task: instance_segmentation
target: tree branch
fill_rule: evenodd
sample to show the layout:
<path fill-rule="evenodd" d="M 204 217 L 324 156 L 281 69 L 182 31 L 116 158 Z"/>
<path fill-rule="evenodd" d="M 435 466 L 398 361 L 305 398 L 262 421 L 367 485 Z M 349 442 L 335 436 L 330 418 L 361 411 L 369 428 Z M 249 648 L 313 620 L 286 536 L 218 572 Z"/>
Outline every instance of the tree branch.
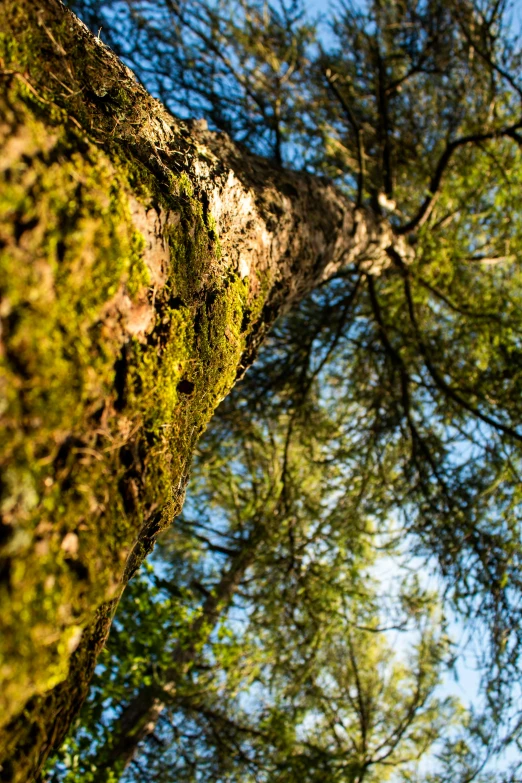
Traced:
<path fill-rule="evenodd" d="M 467 145 L 503 137 L 513 137 L 517 130 L 522 129 L 522 119 L 507 127 L 485 133 L 470 134 L 459 138 L 447 144 L 437 163 L 428 188 L 428 193 L 415 216 L 409 221 L 396 229 L 397 235 L 404 235 L 423 225 L 429 217 L 440 188 L 444 174 L 456 150 Z"/>

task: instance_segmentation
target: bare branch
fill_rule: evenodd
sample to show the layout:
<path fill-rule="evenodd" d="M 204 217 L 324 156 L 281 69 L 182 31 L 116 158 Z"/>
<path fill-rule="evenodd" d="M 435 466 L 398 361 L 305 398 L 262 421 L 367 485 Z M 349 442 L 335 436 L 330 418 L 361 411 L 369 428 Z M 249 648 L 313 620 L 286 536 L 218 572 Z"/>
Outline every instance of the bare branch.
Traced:
<path fill-rule="evenodd" d="M 349 104 L 336 85 L 337 75 L 332 73 L 331 69 L 326 69 L 324 73 L 328 86 L 341 105 L 348 120 L 354 132 L 356 141 L 358 168 L 357 196 L 356 207 L 359 208 L 362 206 L 365 173 L 364 166 L 364 149 L 361 129 Z"/>
<path fill-rule="evenodd" d="M 417 213 L 410 221 L 395 230 L 398 235 L 404 235 L 423 225 L 429 217 L 448 165 L 456 150 L 467 145 L 476 144 L 481 142 L 504 137 L 513 138 L 517 131 L 522 128 L 522 118 L 512 125 L 486 133 L 472 134 L 466 135 L 448 143 L 438 161 L 428 189 L 428 193 Z"/>

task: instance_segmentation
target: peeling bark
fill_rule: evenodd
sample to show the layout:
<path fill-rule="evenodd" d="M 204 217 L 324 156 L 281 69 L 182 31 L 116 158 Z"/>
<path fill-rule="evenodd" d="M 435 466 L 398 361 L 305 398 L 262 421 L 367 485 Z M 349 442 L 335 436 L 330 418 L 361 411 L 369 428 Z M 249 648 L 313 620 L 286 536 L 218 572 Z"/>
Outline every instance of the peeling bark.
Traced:
<path fill-rule="evenodd" d="M 0 5 L 0 395 L 1 454 L 0 598 L 3 608 L 0 621 L 0 725 L 0 780 L 33 780 L 53 744 L 59 743 L 86 694 L 89 680 L 123 586 L 152 547 L 156 537 L 181 508 L 191 454 L 215 407 L 253 360 L 257 347 L 276 318 L 347 263 L 375 272 L 388 262 L 387 248 L 395 242 L 389 225 L 366 210 L 358 209 L 327 181 L 284 170 L 248 153 L 225 136 L 175 119 L 137 83 L 132 73 L 57 0 L 1 0 Z"/>

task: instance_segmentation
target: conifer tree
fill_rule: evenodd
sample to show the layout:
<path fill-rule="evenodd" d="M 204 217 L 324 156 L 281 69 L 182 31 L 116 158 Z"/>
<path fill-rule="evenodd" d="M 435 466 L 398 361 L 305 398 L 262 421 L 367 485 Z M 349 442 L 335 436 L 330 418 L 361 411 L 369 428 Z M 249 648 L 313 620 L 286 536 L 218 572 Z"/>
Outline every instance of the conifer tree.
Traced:
<path fill-rule="evenodd" d="M 333 13 L 328 34 L 319 31 L 296 0 L 281 3 L 162 0 L 80 0 L 71 4 L 94 32 L 89 31 L 56 0 L 3 1 L 0 7 L 2 198 L 0 229 L 2 260 L 2 572 L 1 691 L 3 731 L 0 758 L 4 780 L 25 780 L 36 775 L 52 745 L 59 742 L 81 703 L 123 586 L 180 508 L 191 455 L 214 410 L 265 342 L 269 356 L 255 368 L 241 408 L 250 415 L 267 404 L 288 417 L 288 432 L 327 404 L 329 421 L 351 435 L 347 445 L 335 431 L 323 437 L 331 459 L 360 488 L 372 487 L 370 513 L 380 522 L 393 512 L 414 552 L 435 562 L 453 608 L 483 628 L 485 682 L 492 716 L 512 708 L 520 648 L 520 270 L 521 224 L 518 203 L 522 133 L 520 50 L 509 26 L 509 4 L 487 0 L 376 0 L 363 9 L 345 2 Z M 266 344 L 267 331 L 286 312 L 286 318 Z M 103 40 L 136 71 L 141 86 Z"/>

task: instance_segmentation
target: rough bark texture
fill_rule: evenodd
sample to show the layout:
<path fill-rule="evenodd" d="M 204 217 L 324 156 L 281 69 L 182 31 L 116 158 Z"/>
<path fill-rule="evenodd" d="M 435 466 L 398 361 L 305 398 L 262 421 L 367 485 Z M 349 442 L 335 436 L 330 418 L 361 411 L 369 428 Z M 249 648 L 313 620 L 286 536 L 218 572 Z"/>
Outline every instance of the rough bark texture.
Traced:
<path fill-rule="evenodd" d="M 177 121 L 136 82 L 131 72 L 57 0 L 0 1 L 0 421 L 1 431 L 0 622 L 0 780 L 33 780 L 52 743 L 59 742 L 86 693 L 96 656 L 107 635 L 114 606 L 126 581 L 181 506 L 191 452 L 216 407 L 254 357 L 256 347 L 277 315 L 350 260 L 379 266 L 392 239 L 390 228 L 355 208 L 328 182 L 284 171 L 250 155 L 223 136 Z"/>

